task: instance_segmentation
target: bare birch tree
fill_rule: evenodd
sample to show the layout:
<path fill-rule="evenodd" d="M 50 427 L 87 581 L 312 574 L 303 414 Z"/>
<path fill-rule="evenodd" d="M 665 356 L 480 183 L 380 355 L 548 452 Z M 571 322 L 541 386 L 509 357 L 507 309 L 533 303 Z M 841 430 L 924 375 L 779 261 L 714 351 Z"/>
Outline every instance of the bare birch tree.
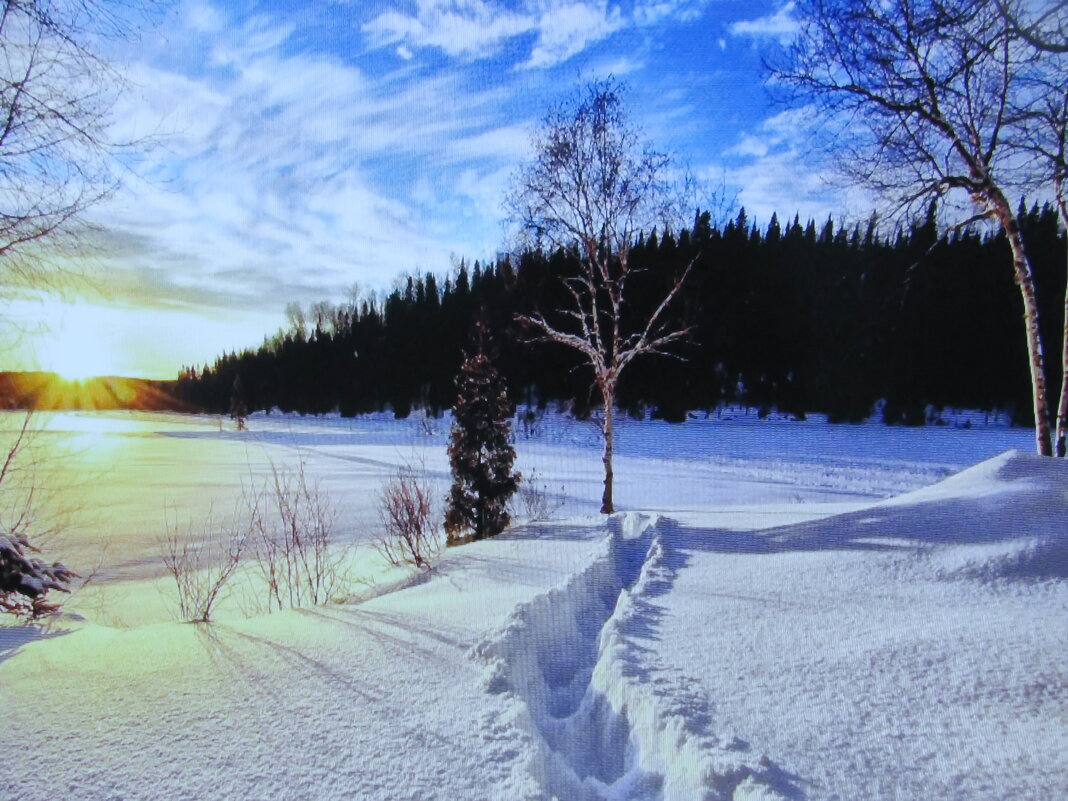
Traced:
<path fill-rule="evenodd" d="M 961 200 L 974 214 L 969 220 L 989 219 L 1003 230 L 1012 253 L 1014 276 L 1022 296 L 1031 381 L 1037 451 L 1051 455 L 1050 417 L 1035 284 L 1018 223 L 1007 195 L 1019 175 L 1005 139 L 1011 124 L 1010 100 L 1021 90 L 1021 81 L 1034 67 L 1033 51 L 1024 49 L 993 2 L 986 0 L 799 0 L 795 7 L 800 23 L 798 34 L 782 63 L 772 65 L 773 78 L 793 88 L 800 99 L 814 104 L 824 116 L 842 123 L 836 127 L 837 141 L 832 144 L 846 173 L 896 201 L 898 210 L 920 209 L 936 197 L 950 204 Z"/>
<path fill-rule="evenodd" d="M 581 266 L 578 274 L 562 278 L 569 303 L 549 316 L 538 311 L 520 318 L 540 341 L 557 343 L 579 351 L 591 369 L 603 408 L 602 420 L 604 483 L 601 512 L 614 512 L 613 486 L 614 403 L 620 374 L 639 355 L 669 353 L 664 348 L 688 336 L 690 328 L 672 323 L 667 313 L 692 268 L 692 263 L 675 276 L 667 292 L 646 319 L 630 323 L 624 311 L 633 276 L 642 268 L 631 260 L 631 248 L 643 231 L 669 228 L 676 219 L 678 195 L 671 181 L 671 158 L 652 149 L 629 122 L 617 83 L 600 82 L 589 85 L 582 99 L 563 104 L 548 116 L 535 138 L 535 158 L 518 173 L 507 203 L 509 211 L 534 248 L 563 249 L 576 255 Z"/>
<path fill-rule="evenodd" d="M 1018 0 L 998 0 L 997 4 L 1008 25 L 1010 33 L 1018 37 L 1035 53 L 1035 68 L 1025 75 L 1025 91 L 1013 99 L 1012 110 L 1015 126 L 1009 143 L 1037 168 L 1032 181 L 1043 188 L 1051 187 L 1062 225 L 1068 233 L 1068 2 L 1058 2 L 1029 16 L 1026 6 Z M 1061 350 L 1062 381 L 1055 421 L 1053 453 L 1064 458 L 1068 449 L 1068 290 L 1066 290 Z"/>

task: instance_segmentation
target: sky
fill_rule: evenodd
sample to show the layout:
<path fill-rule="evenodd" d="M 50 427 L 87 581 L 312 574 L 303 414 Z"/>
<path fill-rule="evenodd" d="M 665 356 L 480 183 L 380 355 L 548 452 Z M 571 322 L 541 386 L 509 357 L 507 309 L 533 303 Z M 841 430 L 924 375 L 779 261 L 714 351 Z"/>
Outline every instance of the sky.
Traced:
<path fill-rule="evenodd" d="M 86 277 L 57 297 L 8 299 L 6 318 L 23 322 L 19 344 L 3 348 L 0 369 L 54 369 L 72 376 L 102 373 L 172 379 L 183 365 L 204 365 L 223 352 L 257 346 L 286 323 L 285 306 L 387 291 L 403 273 L 449 273 L 461 260 L 492 259 L 510 245 L 501 202 L 518 167 L 532 156 L 531 136 L 549 109 L 590 81 L 611 76 L 625 83 L 628 110 L 647 140 L 763 224 L 772 215 L 823 218 L 850 212 L 845 202 L 804 159 L 804 119 L 772 101 L 764 87 L 761 55 L 788 40 L 793 28 L 792 3 L 779 0 L 670 0 L 607 2 L 596 0 L 442 0 L 271 2 L 179 2 L 130 40 L 113 42 L 109 54 L 130 82 L 114 111 L 114 137 L 151 142 L 115 197 L 93 209 L 97 247 L 83 265 Z"/>

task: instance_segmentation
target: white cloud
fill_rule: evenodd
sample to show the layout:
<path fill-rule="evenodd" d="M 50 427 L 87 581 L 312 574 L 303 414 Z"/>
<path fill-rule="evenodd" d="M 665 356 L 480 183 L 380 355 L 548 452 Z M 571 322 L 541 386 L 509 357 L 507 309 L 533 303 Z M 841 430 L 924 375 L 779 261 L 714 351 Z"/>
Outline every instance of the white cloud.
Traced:
<path fill-rule="evenodd" d="M 405 13 L 389 8 L 362 25 L 362 30 L 377 47 L 396 46 L 402 57 L 420 48 L 433 48 L 453 57 L 475 60 L 495 56 L 508 41 L 523 35 L 534 35 L 532 50 L 521 66 L 533 68 L 547 68 L 566 61 L 622 29 L 654 25 L 670 17 L 683 21 L 693 20 L 708 0 L 661 0 L 657 2 L 635 2 L 627 13 L 621 5 L 604 0 L 527 0 L 512 11 L 482 0 L 419 0 L 413 13 Z"/>
<path fill-rule="evenodd" d="M 209 5 L 202 3 L 193 3 L 185 9 L 184 25 L 191 30 L 202 33 L 215 33 L 221 30 L 225 22 L 225 18 L 219 10 Z"/>
<path fill-rule="evenodd" d="M 743 133 L 736 144 L 723 153 L 737 162 L 725 170 L 725 182 L 738 191 L 738 204 L 745 207 L 751 218 L 765 225 L 773 212 L 785 219 L 799 213 L 803 221 L 809 218 L 822 221 L 832 210 L 836 217 L 850 218 L 865 215 L 875 206 L 873 198 L 866 188 L 842 184 L 838 174 L 821 153 L 810 152 L 821 121 L 814 109 L 802 108 L 783 111 L 764 120 L 756 131 Z"/>
<path fill-rule="evenodd" d="M 626 22 L 618 8 L 610 9 L 604 1 L 596 5 L 580 2 L 573 2 L 564 5 L 556 4 L 544 11 L 540 18 L 538 26 L 538 38 L 530 57 L 524 66 L 531 67 L 548 67 L 567 60 L 583 50 L 590 44 L 603 39 L 625 26 Z"/>
<path fill-rule="evenodd" d="M 363 25 L 363 31 L 379 45 L 400 45 L 409 48 L 434 47 L 451 56 L 476 57 L 492 54 L 505 40 L 530 30 L 533 23 L 528 16 L 498 9 L 494 5 L 477 0 L 421 0 L 414 16 L 391 10 L 384 12 Z"/>
<path fill-rule="evenodd" d="M 237 35 L 226 35 L 221 31 L 221 40 L 212 51 L 211 60 L 214 65 L 234 65 L 239 66 L 253 57 L 274 51 L 292 35 L 294 29 L 290 26 L 276 24 L 264 17 L 256 17 L 247 21 Z"/>
<path fill-rule="evenodd" d="M 798 22 L 792 15 L 796 3 L 791 1 L 786 3 L 773 14 L 752 20 L 740 21 L 731 25 L 730 30 L 731 34 L 738 36 L 746 36 L 756 38 L 763 38 L 767 37 L 776 38 L 782 41 L 787 41 L 795 35 L 798 29 Z"/>
<path fill-rule="evenodd" d="M 125 138 L 162 132 L 162 145 L 149 153 L 144 167 L 151 180 L 131 182 L 124 192 L 96 210 L 94 219 L 110 231 L 109 287 L 113 295 L 158 308 L 241 308 L 280 315 L 286 302 L 338 297 L 357 279 L 371 286 L 384 286 L 400 271 L 447 269 L 452 253 L 486 253 L 501 237 L 492 219 L 501 183 L 490 180 L 528 145 L 527 132 L 516 125 L 494 126 L 503 90 L 470 90 L 456 73 L 439 73 L 430 77 L 369 80 L 357 67 L 324 54 L 294 52 L 288 28 L 273 29 L 261 20 L 250 23 L 248 36 L 228 34 L 209 69 L 184 74 L 158 66 L 135 64 L 132 75 L 138 89 L 125 97 L 117 115 Z M 434 175 L 432 192 L 422 200 L 412 197 L 421 173 Z M 475 211 L 491 219 L 468 219 Z"/>
<path fill-rule="evenodd" d="M 627 56 L 622 56 L 594 64 L 589 71 L 590 76 L 595 79 L 606 79 L 610 77 L 619 78 L 644 69 L 646 65 L 644 61 L 635 60 Z"/>
<path fill-rule="evenodd" d="M 674 18 L 684 22 L 692 21 L 699 16 L 703 7 L 707 4 L 707 0 L 655 0 L 651 2 L 636 2 L 633 14 L 636 25 L 654 25 L 667 18 Z"/>
<path fill-rule="evenodd" d="M 727 150 L 726 155 L 761 157 L 765 156 L 769 151 L 769 144 L 766 136 L 744 135 L 738 143 Z"/>

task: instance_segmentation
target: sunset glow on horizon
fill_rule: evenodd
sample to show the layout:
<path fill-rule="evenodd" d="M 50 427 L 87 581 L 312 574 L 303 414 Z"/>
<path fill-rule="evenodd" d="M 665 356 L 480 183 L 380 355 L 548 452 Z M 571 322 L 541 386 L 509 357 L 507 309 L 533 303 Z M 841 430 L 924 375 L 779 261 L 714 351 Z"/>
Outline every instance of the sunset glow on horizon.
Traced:
<path fill-rule="evenodd" d="M 102 300 L 46 298 L 21 302 L 12 320 L 15 331 L 8 332 L 0 363 L 0 371 L 54 373 L 71 382 L 98 377 L 119 377 L 158 380 L 174 380 L 184 366 L 202 367 L 226 351 L 258 347 L 265 336 L 276 331 L 282 321 L 271 316 L 226 311 L 209 314 L 199 310 L 144 308 L 128 305 L 110 305 Z"/>
<path fill-rule="evenodd" d="M 127 355 L 117 348 L 114 343 L 108 341 L 108 321 L 99 308 L 80 303 L 69 304 L 51 304 L 46 310 L 45 319 L 54 321 L 36 343 L 36 357 L 41 370 L 56 373 L 67 380 L 76 381 L 99 376 L 120 375 Z"/>

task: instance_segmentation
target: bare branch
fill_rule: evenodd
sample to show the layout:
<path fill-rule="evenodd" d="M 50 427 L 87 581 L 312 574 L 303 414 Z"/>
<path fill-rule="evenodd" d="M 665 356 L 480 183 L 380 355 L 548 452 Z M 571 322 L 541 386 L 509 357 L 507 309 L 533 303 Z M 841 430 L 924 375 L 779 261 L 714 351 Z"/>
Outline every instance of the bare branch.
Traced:
<path fill-rule="evenodd" d="M 1009 24 L 1011 30 L 1037 50 L 1061 54 L 1068 53 L 1068 0 L 1061 0 L 1051 4 L 1047 10 L 1034 19 L 1027 22 L 1022 21 L 1017 5 L 1003 0 L 995 0 L 996 5 Z"/>

